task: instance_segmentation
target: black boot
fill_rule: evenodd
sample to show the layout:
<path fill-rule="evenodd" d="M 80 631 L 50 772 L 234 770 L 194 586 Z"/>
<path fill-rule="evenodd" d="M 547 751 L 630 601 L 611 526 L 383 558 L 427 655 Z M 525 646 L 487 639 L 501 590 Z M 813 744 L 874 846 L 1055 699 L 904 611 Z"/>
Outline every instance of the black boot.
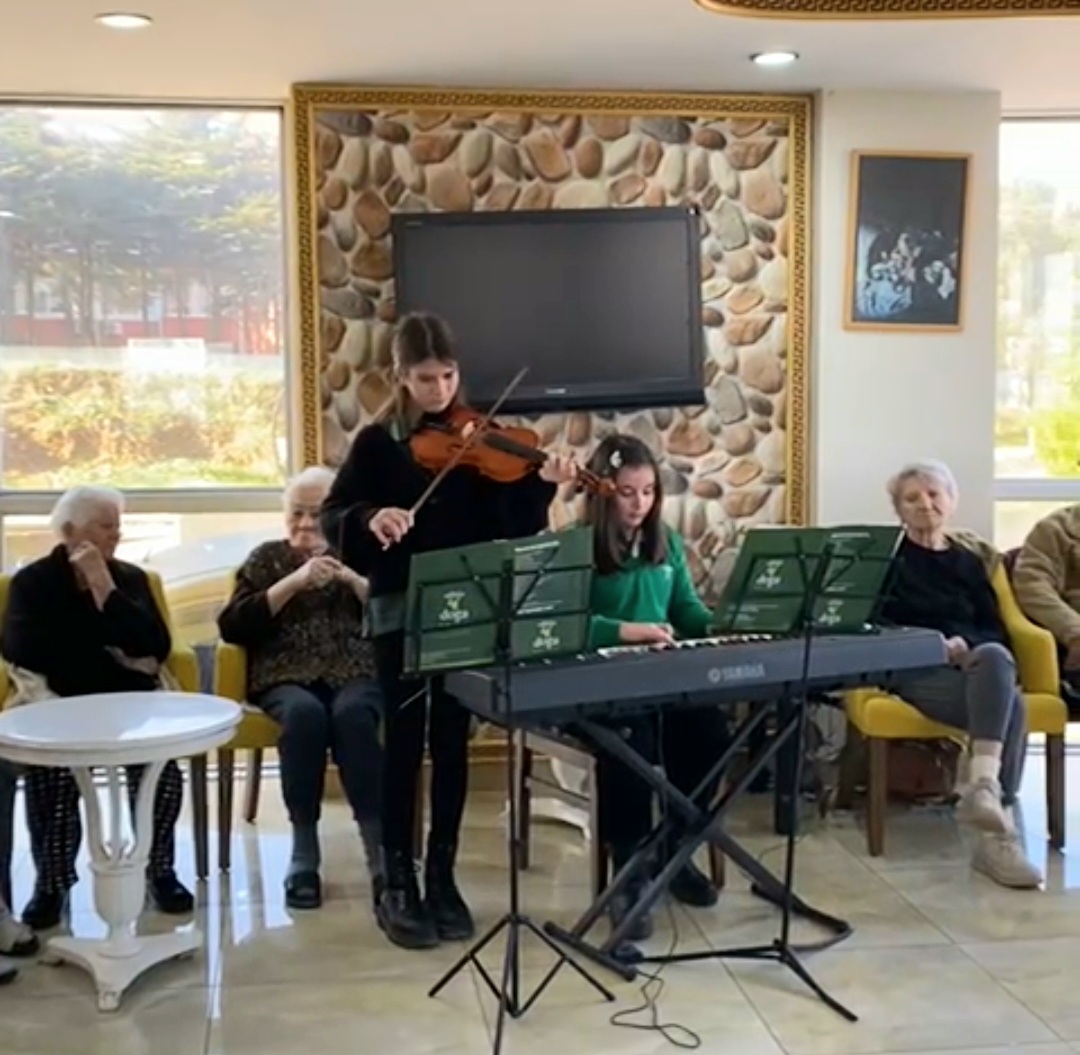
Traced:
<path fill-rule="evenodd" d="M 376 911 L 377 921 L 391 942 L 403 948 L 412 949 L 432 948 L 438 944 L 439 937 L 428 911 L 421 901 L 411 854 L 407 852 L 387 850 L 385 854 L 385 886 L 379 899 Z"/>
<path fill-rule="evenodd" d="M 44 931 L 54 928 L 59 924 L 66 905 L 68 896 L 66 891 L 42 891 L 35 890 L 30 900 L 26 905 L 22 914 L 22 922 L 35 931 Z"/>
<path fill-rule="evenodd" d="M 173 870 L 154 877 L 148 877 L 147 884 L 148 893 L 154 905 L 163 913 L 173 915 L 181 915 L 193 912 L 195 905 L 193 895 L 179 880 Z"/>
<path fill-rule="evenodd" d="M 718 902 L 718 893 L 713 883 L 691 860 L 674 876 L 669 888 L 671 895 L 681 903 L 696 907 L 711 907 Z"/>
<path fill-rule="evenodd" d="M 464 940 L 472 937 L 475 931 L 474 924 L 470 911 L 457 888 L 454 877 L 454 863 L 456 855 L 456 846 L 449 844 L 429 843 L 425 869 L 426 906 L 441 940 Z"/>
<path fill-rule="evenodd" d="M 718 893 L 713 883 L 690 859 L 674 876 L 669 888 L 670 895 L 683 904 L 695 907 L 711 907 L 718 902 Z M 662 862 L 666 865 L 678 850 L 680 835 L 677 833 L 665 842 L 666 851 Z"/>
<path fill-rule="evenodd" d="M 648 868 L 641 866 L 635 874 L 609 904 L 608 909 L 612 930 L 616 929 L 639 899 L 649 880 Z M 646 941 L 653 934 L 653 923 L 651 912 L 647 912 L 637 919 L 630 931 L 624 935 L 624 942 L 629 943 Z M 613 875 L 617 875 L 633 854 L 634 848 L 615 845 L 611 849 Z"/>

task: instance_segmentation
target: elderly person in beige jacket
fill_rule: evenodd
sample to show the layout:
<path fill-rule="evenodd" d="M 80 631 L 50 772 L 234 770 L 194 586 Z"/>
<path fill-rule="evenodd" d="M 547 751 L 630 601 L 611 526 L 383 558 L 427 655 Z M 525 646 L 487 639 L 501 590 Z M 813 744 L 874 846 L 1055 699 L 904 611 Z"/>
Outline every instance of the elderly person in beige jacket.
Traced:
<path fill-rule="evenodd" d="M 1018 555 L 1013 575 L 1014 589 L 1020 606 L 1028 618 L 1052 633 L 1060 648 L 1063 677 L 1074 691 L 1080 692 L 1080 503 L 1055 511 L 1036 524 L 1027 537 Z"/>

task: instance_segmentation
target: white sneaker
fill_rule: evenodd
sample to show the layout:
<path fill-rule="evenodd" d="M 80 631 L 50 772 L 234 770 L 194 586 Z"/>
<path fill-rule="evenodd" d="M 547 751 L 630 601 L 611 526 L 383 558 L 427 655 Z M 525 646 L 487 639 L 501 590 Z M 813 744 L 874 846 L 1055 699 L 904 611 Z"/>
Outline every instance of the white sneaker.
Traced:
<path fill-rule="evenodd" d="M 5 911 L 0 917 L 0 954 L 23 956 L 32 954 L 37 948 L 37 941 L 32 930 Z"/>
<path fill-rule="evenodd" d="M 1013 833 L 1003 835 L 986 833 L 980 836 L 971 860 L 971 868 L 1003 886 L 1016 889 L 1035 889 L 1044 881 L 1041 871 L 1027 859 L 1019 836 Z"/>
<path fill-rule="evenodd" d="M 1002 791 L 998 781 L 987 778 L 982 778 L 967 786 L 963 793 L 957 808 L 957 820 L 985 832 L 1005 835 L 1011 833 L 1013 829 L 1002 805 Z"/>

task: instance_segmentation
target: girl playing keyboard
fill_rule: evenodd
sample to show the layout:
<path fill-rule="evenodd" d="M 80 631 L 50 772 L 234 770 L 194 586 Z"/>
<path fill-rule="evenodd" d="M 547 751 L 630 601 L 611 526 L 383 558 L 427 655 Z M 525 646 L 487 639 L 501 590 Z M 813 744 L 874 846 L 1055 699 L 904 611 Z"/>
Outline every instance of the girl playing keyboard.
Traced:
<path fill-rule="evenodd" d="M 671 646 L 676 640 L 706 637 L 713 616 L 697 595 L 688 570 L 682 538 L 661 520 L 662 490 L 658 464 L 649 448 L 634 436 L 611 435 L 599 444 L 589 463 L 589 469 L 616 482 L 614 495 L 588 495 L 585 517 L 594 530 L 595 573 L 591 598 L 590 646 L 595 649 L 623 645 Z M 672 708 L 660 718 L 657 712 L 618 719 L 618 727 L 644 757 L 663 765 L 672 783 L 689 795 L 724 751 L 729 741 L 726 718 L 718 708 Z M 600 838 L 606 843 L 616 872 L 623 866 L 652 827 L 652 791 L 621 763 L 600 753 L 597 760 Z M 672 881 L 670 892 L 682 903 L 705 907 L 715 903 L 718 895 L 710 880 L 691 863 Z M 647 877 L 643 876 L 611 907 L 612 925 L 616 926 L 635 901 Z M 628 940 L 641 942 L 651 933 L 651 921 L 645 917 Z"/>

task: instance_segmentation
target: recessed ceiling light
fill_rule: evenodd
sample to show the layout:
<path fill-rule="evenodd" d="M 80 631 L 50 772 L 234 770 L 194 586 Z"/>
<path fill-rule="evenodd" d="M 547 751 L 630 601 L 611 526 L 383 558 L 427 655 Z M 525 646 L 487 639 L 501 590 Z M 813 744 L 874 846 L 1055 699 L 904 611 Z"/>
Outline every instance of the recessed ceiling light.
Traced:
<path fill-rule="evenodd" d="M 756 64 L 761 66 L 774 67 L 787 65 L 794 62 L 799 58 L 798 53 L 791 51 L 779 50 L 756 53 L 750 56 L 751 60 Z"/>
<path fill-rule="evenodd" d="M 129 30 L 143 28 L 152 24 L 152 19 L 147 15 L 138 13 L 118 12 L 110 12 L 96 15 L 95 20 L 98 24 L 114 29 Z"/>

